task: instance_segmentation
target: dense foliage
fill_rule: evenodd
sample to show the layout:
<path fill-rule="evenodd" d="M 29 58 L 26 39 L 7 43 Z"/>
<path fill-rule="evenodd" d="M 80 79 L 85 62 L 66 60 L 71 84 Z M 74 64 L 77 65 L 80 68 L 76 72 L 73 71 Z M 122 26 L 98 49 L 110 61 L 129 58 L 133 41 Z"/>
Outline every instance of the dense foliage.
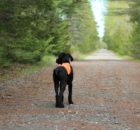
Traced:
<path fill-rule="evenodd" d="M 88 0 L 29 0 L 1 0 L 0 5 L 0 66 L 8 66 L 12 63 L 18 62 L 21 63 L 36 63 L 42 60 L 45 55 L 56 55 L 61 51 L 65 51 L 69 52 L 73 48 L 78 46 L 78 48 L 85 48 L 83 49 L 79 49 L 87 52 L 91 50 L 89 46 L 93 45 L 93 49 L 97 40 L 97 34 L 95 30 L 95 26 L 89 4 L 88 5 Z M 73 18 L 77 18 L 77 21 L 73 20 Z M 87 49 L 83 46 L 88 46 L 88 49 Z M 77 36 L 75 33 L 78 33 L 78 38 Z M 78 25 L 78 30 L 77 28 Z"/>
<path fill-rule="evenodd" d="M 134 32 L 133 30 L 131 41 L 132 41 L 131 48 L 131 55 L 135 58 L 140 59 L 140 1 L 138 0 L 133 0 L 133 3 L 131 5 L 131 11 L 132 9 L 131 14 L 131 20 L 134 24 Z"/>
<path fill-rule="evenodd" d="M 128 55 L 133 57 L 137 59 L 140 59 L 140 1 L 138 0 L 132 0 L 134 1 L 128 0 L 122 1 L 118 0 L 114 1 L 110 0 L 108 0 L 108 14 L 106 17 L 106 33 L 104 39 L 104 41 L 108 44 L 108 48 L 122 55 Z"/>
<path fill-rule="evenodd" d="M 131 53 L 130 49 L 131 41 L 130 39 L 132 30 L 133 30 L 132 23 L 130 21 L 130 12 L 129 3 L 128 1 L 124 1 L 116 0 L 117 1 L 108 0 L 108 13 L 106 17 L 106 33 L 104 39 L 104 41 L 108 44 L 108 48 L 120 54 L 121 55 L 130 55 Z"/>
<path fill-rule="evenodd" d="M 93 18 L 93 16 L 89 3 L 88 2 L 83 4 L 83 3 L 79 6 L 79 10 L 81 10 L 74 13 L 76 14 L 73 14 L 70 20 L 71 21 L 70 28 L 70 30 L 71 34 L 70 32 L 71 39 L 70 37 L 70 42 L 73 46 L 74 49 L 72 50 L 76 51 L 78 50 L 83 53 L 87 53 L 92 51 L 96 49 L 96 47 L 99 43 L 99 38 L 97 37 L 96 24 Z"/>

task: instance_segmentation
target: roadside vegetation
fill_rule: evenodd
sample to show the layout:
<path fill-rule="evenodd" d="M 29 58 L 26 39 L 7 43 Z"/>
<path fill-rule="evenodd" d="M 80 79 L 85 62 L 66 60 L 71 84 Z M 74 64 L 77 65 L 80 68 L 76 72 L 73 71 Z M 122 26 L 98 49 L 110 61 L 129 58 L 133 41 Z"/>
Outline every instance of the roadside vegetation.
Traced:
<path fill-rule="evenodd" d="M 131 5 L 131 11 L 132 9 L 130 16 L 131 14 L 131 20 L 133 23 L 133 30 L 131 39 L 132 43 L 130 47 L 131 49 L 131 55 L 136 59 L 140 59 L 140 1 L 138 0 L 132 0 L 134 1 Z"/>
<path fill-rule="evenodd" d="M 43 0 L 22 0 L 18 1 L 12 0 L 1 0 L 0 9 L 0 74 L 1 78 L 9 77 L 13 77 L 22 71 L 25 72 L 31 72 L 42 68 L 55 62 L 55 56 L 62 52 L 69 52 L 73 54 L 76 59 L 83 58 L 84 55 L 91 52 L 95 50 L 95 47 L 99 40 L 97 36 L 96 27 L 93 17 L 89 2 L 88 0 Z"/>
<path fill-rule="evenodd" d="M 122 1 L 118 0 L 112 1 L 114 0 L 108 0 L 108 13 L 106 17 L 106 31 L 105 35 L 104 40 L 107 44 L 108 45 L 108 49 L 112 50 L 116 52 L 120 55 L 122 56 L 126 56 L 126 55 L 134 58 L 135 59 L 140 59 L 140 19 L 140 1 L 138 0 L 131 1 L 129 0 L 124 0 Z"/>
<path fill-rule="evenodd" d="M 115 0 L 117 1 L 108 0 L 108 12 L 106 18 L 106 31 L 105 35 L 104 40 L 107 44 L 108 45 L 108 49 L 110 49 L 116 52 L 121 55 L 129 55 L 131 54 L 130 49 L 131 41 L 130 39 L 133 28 L 133 25 L 131 21 L 130 22 L 130 17 L 129 10 L 130 12 L 129 3 L 127 1 L 123 1 Z"/>
<path fill-rule="evenodd" d="M 64 0 L 60 1 L 56 0 L 24 0 L 18 1 L 10 0 L 1 0 L 0 9 L 0 67 L 8 67 L 16 63 L 25 64 L 36 64 L 39 62 L 50 62 L 49 58 L 57 55 L 58 53 L 63 51 L 68 52 L 76 53 L 77 52 L 83 53 L 87 53 L 95 49 L 95 45 L 98 41 L 95 23 L 93 19 L 90 6 L 88 0 Z"/>
<path fill-rule="evenodd" d="M 89 2 L 89 0 L 60 0 L 62 1 L 54 0 L 22 0 L 18 1 L 12 0 L 1 0 L 0 9 L 0 75 L 7 74 L 10 70 L 14 71 L 22 69 L 30 68 L 30 70 L 35 70 L 42 67 L 55 62 L 55 58 L 61 51 L 70 52 L 77 59 L 83 58 L 87 54 L 89 54 L 95 50 L 100 46 L 101 42 L 97 35 L 96 26 L 91 9 Z M 106 32 L 102 42 L 108 45 L 108 49 L 112 50 L 123 56 L 126 55 L 134 58 L 135 59 L 140 59 L 140 0 L 122 0 L 124 1 L 116 0 L 108 0 L 108 12 L 106 16 Z"/>

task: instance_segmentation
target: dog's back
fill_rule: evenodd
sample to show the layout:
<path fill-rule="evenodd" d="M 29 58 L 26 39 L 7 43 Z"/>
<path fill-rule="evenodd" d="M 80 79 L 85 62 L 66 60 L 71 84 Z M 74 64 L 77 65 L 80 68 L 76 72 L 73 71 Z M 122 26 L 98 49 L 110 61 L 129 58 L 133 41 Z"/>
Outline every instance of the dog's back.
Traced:
<path fill-rule="evenodd" d="M 67 73 L 64 67 L 60 66 L 58 66 L 58 67 L 54 69 L 53 74 L 53 78 L 55 82 L 56 80 L 59 81 L 63 80 L 67 81 Z"/>

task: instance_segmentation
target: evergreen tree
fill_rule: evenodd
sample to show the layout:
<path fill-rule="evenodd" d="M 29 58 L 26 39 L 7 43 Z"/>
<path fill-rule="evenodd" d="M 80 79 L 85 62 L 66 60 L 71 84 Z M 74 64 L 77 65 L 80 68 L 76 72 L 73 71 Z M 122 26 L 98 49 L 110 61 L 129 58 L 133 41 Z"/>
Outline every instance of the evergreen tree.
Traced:
<path fill-rule="evenodd" d="M 88 46 L 95 43 L 94 38 L 96 39 L 95 23 L 93 22 L 93 18 L 91 18 L 91 11 L 87 0 L 29 0 L 1 0 L 0 5 L 0 66 L 8 66 L 13 63 L 36 63 L 40 61 L 46 55 L 55 55 L 62 51 L 70 52 L 72 47 L 76 45 L 72 42 L 75 36 L 77 35 L 69 30 L 75 25 L 79 24 L 78 34 L 79 40 L 75 43 L 79 46 Z M 78 17 L 78 23 L 72 20 L 73 17 Z M 83 12 L 83 7 L 87 13 Z M 83 20 L 87 18 L 89 20 Z M 81 43 L 79 45 L 76 43 Z"/>
<path fill-rule="evenodd" d="M 99 41 L 99 39 L 97 35 L 96 26 L 96 24 L 94 20 L 90 5 L 86 0 L 85 2 L 84 2 L 80 4 L 78 9 L 76 13 L 72 15 L 71 20 L 70 18 L 70 23 L 71 41 L 70 41 L 73 46 L 76 50 L 76 47 L 80 52 L 85 53 L 91 52 L 95 50 L 97 45 Z"/>

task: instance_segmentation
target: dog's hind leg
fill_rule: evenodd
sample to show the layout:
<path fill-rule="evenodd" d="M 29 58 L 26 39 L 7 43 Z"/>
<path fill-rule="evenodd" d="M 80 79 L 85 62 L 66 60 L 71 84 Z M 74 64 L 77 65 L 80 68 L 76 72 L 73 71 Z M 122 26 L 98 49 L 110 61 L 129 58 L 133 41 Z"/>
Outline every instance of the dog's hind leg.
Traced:
<path fill-rule="evenodd" d="M 55 81 L 54 86 L 56 96 L 58 96 L 59 92 L 58 93 L 59 85 L 59 81 Z"/>
<path fill-rule="evenodd" d="M 64 108 L 63 99 L 64 99 L 64 95 L 63 95 L 67 84 L 66 81 L 60 81 L 60 86 L 59 99 L 59 106 L 60 108 Z"/>
<path fill-rule="evenodd" d="M 69 90 L 68 99 L 69 104 L 73 104 L 72 97 L 72 86 L 73 88 L 72 83 L 68 83 L 68 92 Z"/>
<path fill-rule="evenodd" d="M 55 81 L 54 85 L 55 93 L 56 102 L 55 106 L 58 107 L 59 105 L 59 97 L 58 93 L 59 85 L 59 81 Z"/>
<path fill-rule="evenodd" d="M 56 102 L 55 106 L 58 107 L 59 103 L 58 99 L 59 101 L 59 81 L 55 71 L 54 69 L 53 76 L 54 86 L 55 94 Z"/>

